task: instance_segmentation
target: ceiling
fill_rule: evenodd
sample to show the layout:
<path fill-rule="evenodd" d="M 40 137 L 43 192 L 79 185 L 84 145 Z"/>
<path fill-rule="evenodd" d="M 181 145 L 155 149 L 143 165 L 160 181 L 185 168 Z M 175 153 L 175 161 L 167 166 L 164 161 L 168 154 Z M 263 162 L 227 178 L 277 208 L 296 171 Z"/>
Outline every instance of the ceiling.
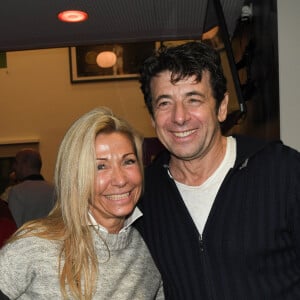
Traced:
<path fill-rule="evenodd" d="M 69 46 L 90 45 L 118 42 L 134 42 L 143 41 L 187 39 L 199 38 L 203 32 L 219 24 L 212 6 L 213 2 L 220 1 L 223 9 L 229 35 L 233 34 L 236 23 L 240 16 L 244 0 L 1 0 L 0 19 L 0 52 L 22 50 L 63 47 Z M 62 11 L 70 9 L 83 10 L 89 14 L 89 18 L 86 22 L 76 23 L 64 23 L 58 20 L 57 14 Z"/>

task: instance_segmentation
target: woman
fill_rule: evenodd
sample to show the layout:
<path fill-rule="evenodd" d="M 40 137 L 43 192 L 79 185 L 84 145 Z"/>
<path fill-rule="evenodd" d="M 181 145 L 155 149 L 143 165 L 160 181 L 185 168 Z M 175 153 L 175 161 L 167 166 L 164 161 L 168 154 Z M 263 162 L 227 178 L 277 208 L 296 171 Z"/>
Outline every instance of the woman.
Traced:
<path fill-rule="evenodd" d="M 164 299 L 160 275 L 154 264 L 147 248 L 139 234 L 131 225 L 141 214 L 136 205 L 142 191 L 142 172 L 141 139 L 126 122 L 113 116 L 108 109 L 98 108 L 84 115 L 73 124 L 64 137 L 59 150 L 55 172 L 55 182 L 57 197 L 57 204 L 47 218 L 26 223 L 0 252 L 0 270 L 1 274 L 0 291 L 11 299 L 115 299 Z"/>

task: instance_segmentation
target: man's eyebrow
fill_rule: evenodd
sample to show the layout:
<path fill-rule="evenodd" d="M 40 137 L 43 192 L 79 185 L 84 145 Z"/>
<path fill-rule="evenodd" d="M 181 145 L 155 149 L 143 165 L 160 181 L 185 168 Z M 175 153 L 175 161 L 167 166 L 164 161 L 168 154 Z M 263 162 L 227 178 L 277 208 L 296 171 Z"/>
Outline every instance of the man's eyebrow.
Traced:
<path fill-rule="evenodd" d="M 170 95 L 166 94 L 161 94 L 163 95 L 159 95 L 157 98 L 153 99 L 153 102 L 156 103 L 160 100 L 163 99 L 169 99 L 172 97 Z"/>
<path fill-rule="evenodd" d="M 207 95 L 201 92 L 193 90 L 193 91 L 188 92 L 185 94 L 183 95 L 186 97 L 194 96 L 198 96 L 205 99 L 206 97 L 207 99 Z M 153 103 L 155 104 L 156 103 L 160 101 L 158 100 L 165 99 L 170 99 L 172 98 L 171 95 L 167 94 L 161 94 L 163 95 L 159 95 L 157 98 L 153 99 Z"/>
<path fill-rule="evenodd" d="M 203 93 L 198 91 L 192 91 L 187 93 L 184 95 L 189 96 L 195 96 L 193 95 L 199 96 L 203 98 L 204 98 L 208 97 Z"/>

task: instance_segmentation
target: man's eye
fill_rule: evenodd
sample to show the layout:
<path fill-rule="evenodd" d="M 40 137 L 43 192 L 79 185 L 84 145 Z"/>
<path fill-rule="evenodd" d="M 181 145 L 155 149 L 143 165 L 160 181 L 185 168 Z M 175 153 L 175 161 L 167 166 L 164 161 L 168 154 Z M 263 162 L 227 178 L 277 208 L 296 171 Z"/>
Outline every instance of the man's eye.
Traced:
<path fill-rule="evenodd" d="M 158 103 L 158 106 L 164 106 L 168 104 L 168 102 L 166 101 L 162 101 Z"/>
<path fill-rule="evenodd" d="M 156 108 L 159 109 L 165 109 L 169 107 L 170 105 L 170 101 L 161 101 L 157 103 Z"/>
<path fill-rule="evenodd" d="M 191 99 L 190 98 L 188 102 L 192 104 L 198 104 L 202 102 L 200 99 L 192 98 Z"/>

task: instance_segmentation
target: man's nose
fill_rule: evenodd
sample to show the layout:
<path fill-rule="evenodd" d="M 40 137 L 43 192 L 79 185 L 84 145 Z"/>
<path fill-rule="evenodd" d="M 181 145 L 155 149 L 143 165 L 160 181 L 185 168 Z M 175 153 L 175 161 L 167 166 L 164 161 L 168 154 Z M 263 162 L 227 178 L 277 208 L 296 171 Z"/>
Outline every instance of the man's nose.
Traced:
<path fill-rule="evenodd" d="M 180 102 L 179 102 L 175 104 L 173 110 L 173 121 L 178 124 L 181 125 L 182 125 L 190 118 L 188 109 L 185 107 L 184 103 Z"/>

